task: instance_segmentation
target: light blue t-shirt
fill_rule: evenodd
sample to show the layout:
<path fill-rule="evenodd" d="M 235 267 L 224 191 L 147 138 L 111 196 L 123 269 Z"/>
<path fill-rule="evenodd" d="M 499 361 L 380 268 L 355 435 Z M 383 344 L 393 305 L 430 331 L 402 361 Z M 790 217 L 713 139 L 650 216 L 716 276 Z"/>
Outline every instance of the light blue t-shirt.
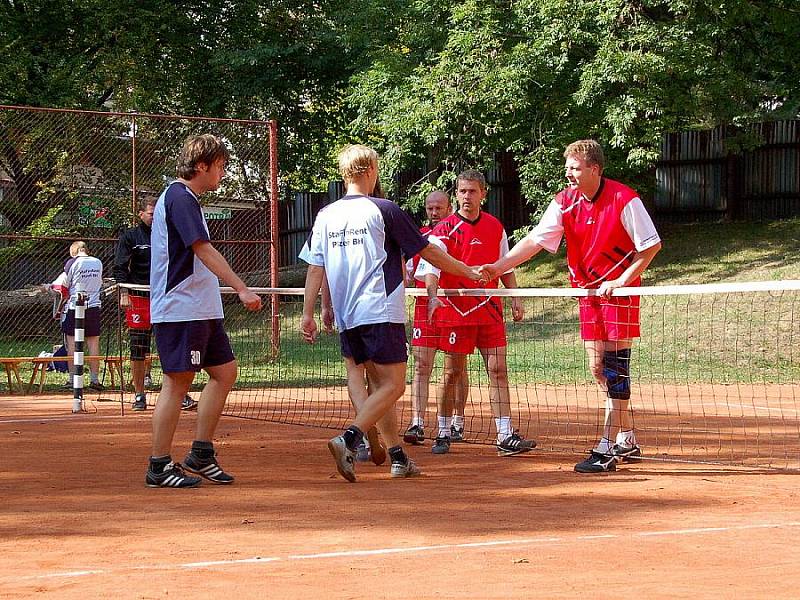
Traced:
<path fill-rule="evenodd" d="M 343 331 L 362 325 L 381 323 L 405 323 L 406 315 L 403 279 L 403 255 L 410 258 L 429 245 L 409 216 L 391 201 L 363 196 L 346 196 L 321 209 L 315 220 L 311 234 L 298 257 L 306 262 L 326 269 L 337 328 Z"/>
<path fill-rule="evenodd" d="M 218 279 L 193 252 L 191 245 L 200 240 L 210 241 L 208 229 L 199 201 L 189 188 L 181 182 L 173 182 L 162 194 L 157 201 L 154 211 L 151 236 L 151 258 L 150 281 L 151 322 L 156 323 L 220 319 L 224 317 Z"/>

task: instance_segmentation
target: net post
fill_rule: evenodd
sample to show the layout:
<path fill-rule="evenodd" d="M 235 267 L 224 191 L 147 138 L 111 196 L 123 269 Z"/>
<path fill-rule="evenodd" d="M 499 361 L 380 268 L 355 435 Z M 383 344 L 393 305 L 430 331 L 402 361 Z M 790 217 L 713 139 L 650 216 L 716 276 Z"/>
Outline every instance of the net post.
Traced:
<path fill-rule="evenodd" d="M 82 289 L 83 285 L 79 282 L 76 286 L 77 294 L 74 316 L 74 340 L 73 363 L 74 372 L 73 377 L 73 402 L 72 413 L 79 413 L 83 411 L 84 366 L 85 315 L 86 295 Z"/>
<path fill-rule="evenodd" d="M 271 288 L 277 288 L 279 284 L 278 274 L 279 264 L 279 231 L 278 208 L 278 147 L 277 138 L 278 134 L 277 121 L 273 119 L 269 121 L 269 151 L 270 173 L 270 225 L 271 239 L 270 260 L 271 264 L 270 277 L 270 284 Z M 279 355 L 280 347 L 279 296 L 275 292 L 271 296 L 271 316 L 272 338 L 271 352 L 273 360 Z"/>

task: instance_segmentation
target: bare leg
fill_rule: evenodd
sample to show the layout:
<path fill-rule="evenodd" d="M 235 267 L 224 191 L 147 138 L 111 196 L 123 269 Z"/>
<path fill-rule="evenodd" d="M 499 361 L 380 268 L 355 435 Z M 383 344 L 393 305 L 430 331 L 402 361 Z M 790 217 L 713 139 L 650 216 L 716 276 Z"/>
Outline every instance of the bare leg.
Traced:
<path fill-rule="evenodd" d="M 395 404 L 405 391 L 405 383 L 406 363 L 378 364 L 368 360 L 365 364 L 366 372 L 373 389 L 362 406 L 353 423 L 362 431 L 366 431 L 391 411 L 392 415 L 389 419 L 394 419 L 393 413 Z M 396 426 L 387 431 L 381 429 L 387 444 L 391 447 L 400 445 L 400 441 Z"/>
<path fill-rule="evenodd" d="M 479 349 L 484 359 L 490 383 L 490 401 L 492 412 L 495 418 L 506 417 L 510 417 L 511 413 L 510 406 L 510 395 L 507 370 L 507 351 L 506 347 L 499 347 L 495 348 L 481 348 Z"/>
<path fill-rule="evenodd" d="M 436 348 L 422 347 L 415 346 L 412 349 L 414 360 L 414 372 L 412 384 L 412 423 L 424 424 L 429 398 L 430 379 L 434 363 Z"/>
<path fill-rule="evenodd" d="M 585 347 L 590 370 L 599 387 L 607 394 L 607 381 L 603 373 L 604 363 L 604 352 L 613 351 L 632 348 L 632 339 L 615 341 L 585 340 Z M 604 423 L 602 438 L 611 442 L 618 431 L 627 431 L 633 429 L 633 419 L 629 400 L 623 399 L 614 399 L 607 397 L 606 402 Z"/>
<path fill-rule="evenodd" d="M 180 413 L 180 403 L 190 387 L 195 375 L 193 371 L 178 373 L 165 373 L 161 392 L 153 414 L 152 426 L 153 430 L 153 439 L 152 456 L 157 457 L 170 455 L 172 442 Z"/>
<path fill-rule="evenodd" d="M 131 368 L 133 384 L 135 394 L 144 394 L 144 380 L 146 369 L 145 362 L 138 360 L 131 360 Z"/>
<path fill-rule="evenodd" d="M 89 355 L 95 356 L 99 356 L 100 340 L 99 336 L 86 337 L 86 342 Z M 99 381 L 99 359 L 96 358 L 89 361 L 89 366 L 91 374 L 91 381 Z"/>
<path fill-rule="evenodd" d="M 223 409 L 229 393 L 235 383 L 238 369 L 236 359 L 225 364 L 212 367 L 206 367 L 205 369 L 209 376 L 209 380 L 202 390 L 198 406 L 198 410 L 195 441 L 211 442 Z M 188 385 L 178 402 L 178 406 L 188 390 Z"/>
<path fill-rule="evenodd" d="M 449 425 L 449 420 L 453 415 L 455 400 L 458 395 L 460 390 L 464 388 L 463 378 L 466 368 L 467 355 L 459 353 L 447 353 L 445 359 L 444 368 L 443 389 L 437 400 L 437 408 L 438 416 L 447 418 Z"/>

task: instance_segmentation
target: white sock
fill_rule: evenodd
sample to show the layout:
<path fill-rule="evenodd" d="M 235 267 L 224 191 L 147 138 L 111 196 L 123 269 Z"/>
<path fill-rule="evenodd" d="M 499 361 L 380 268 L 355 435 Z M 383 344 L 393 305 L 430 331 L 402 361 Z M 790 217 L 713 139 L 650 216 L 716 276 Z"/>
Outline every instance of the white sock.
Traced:
<path fill-rule="evenodd" d="M 617 433 L 616 439 L 616 444 L 628 447 L 632 447 L 636 445 L 636 438 L 633 430 L 622 431 L 622 430 Z"/>
<path fill-rule="evenodd" d="M 439 428 L 438 435 L 440 437 L 450 437 L 449 417 L 445 416 L 438 416 L 438 430 Z"/>
<path fill-rule="evenodd" d="M 604 437 L 598 443 L 595 449 L 595 451 L 602 454 L 606 454 L 610 452 L 612 444 L 608 439 Z"/>
<path fill-rule="evenodd" d="M 513 433 L 511 426 L 511 416 L 495 418 L 495 422 L 497 431 L 497 442 L 499 443 L 503 441 Z"/>
<path fill-rule="evenodd" d="M 413 416 L 411 425 L 414 426 L 424 427 L 424 422 L 423 417 L 419 416 L 421 417 L 414 417 Z"/>
<path fill-rule="evenodd" d="M 464 416 L 462 415 L 453 415 L 451 423 L 451 425 L 459 429 L 463 429 L 464 427 Z"/>

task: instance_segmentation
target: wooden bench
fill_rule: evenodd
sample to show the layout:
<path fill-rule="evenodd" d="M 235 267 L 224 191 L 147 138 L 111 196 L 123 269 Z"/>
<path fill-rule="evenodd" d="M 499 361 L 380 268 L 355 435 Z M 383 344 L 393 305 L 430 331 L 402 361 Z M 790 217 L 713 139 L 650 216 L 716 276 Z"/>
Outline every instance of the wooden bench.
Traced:
<path fill-rule="evenodd" d="M 52 362 L 73 362 L 73 356 L 38 357 L 0 357 L 0 364 L 4 366 L 10 393 L 14 393 L 16 384 L 19 394 L 25 395 L 31 392 L 38 375 L 39 378 L 38 390 L 41 395 L 46 380 L 47 366 Z M 85 355 L 84 360 L 85 366 L 91 360 L 103 360 L 110 374 L 112 390 L 116 388 L 116 376 L 119 375 L 120 388 L 124 387 L 124 381 L 123 368 L 124 362 L 130 359 L 126 356 L 99 356 Z M 30 379 L 25 386 L 19 371 L 19 366 L 23 363 L 32 363 L 33 369 Z M 146 367 L 149 368 L 154 356 L 150 355 L 145 360 Z"/>

